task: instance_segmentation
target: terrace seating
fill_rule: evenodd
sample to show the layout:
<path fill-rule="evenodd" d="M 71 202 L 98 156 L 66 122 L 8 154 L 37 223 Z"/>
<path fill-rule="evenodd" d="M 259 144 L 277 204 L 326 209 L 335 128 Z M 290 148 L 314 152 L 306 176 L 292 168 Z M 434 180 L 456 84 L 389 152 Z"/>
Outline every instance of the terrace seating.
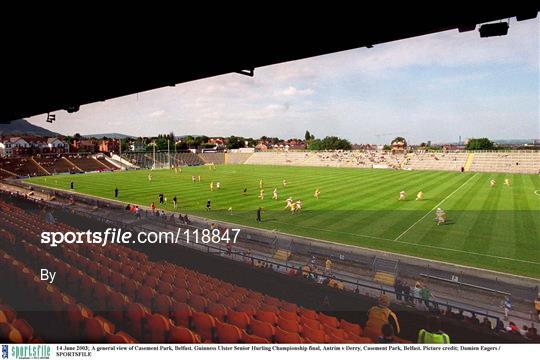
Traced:
<path fill-rule="evenodd" d="M 74 244 L 56 249 L 55 255 L 22 239 L 16 246 L 28 257 L 40 259 L 39 263 L 57 272 L 59 289 L 46 287 L 43 296 L 52 300 L 57 293 L 58 308 L 72 309 L 67 312 L 66 328 L 76 332 L 79 327 L 83 329 L 77 336 L 84 341 L 101 342 L 118 340 L 125 342 L 139 341 L 154 342 L 196 342 L 200 341 L 219 342 L 304 342 L 304 336 L 310 341 L 350 341 L 351 337 L 360 336 L 360 325 L 341 322 L 336 318 L 250 290 L 245 289 L 173 264 L 149 261 L 146 255 L 116 244 L 103 247 L 90 244 Z M 46 224 L 39 218 L 10 205 L 0 202 L 0 207 L 6 215 L 0 221 L 0 225 L 26 239 L 38 239 L 40 231 L 75 231 L 64 224 Z M 121 262 L 123 274 L 116 274 L 109 271 L 115 263 Z M 334 337 L 322 336 L 328 327 L 336 330 Z M 77 302 L 70 300 L 64 304 L 62 298 L 70 299 L 69 294 L 77 294 Z M 150 282 L 158 286 L 150 287 L 143 284 Z M 342 328 L 342 324 L 347 324 L 348 328 Z"/>

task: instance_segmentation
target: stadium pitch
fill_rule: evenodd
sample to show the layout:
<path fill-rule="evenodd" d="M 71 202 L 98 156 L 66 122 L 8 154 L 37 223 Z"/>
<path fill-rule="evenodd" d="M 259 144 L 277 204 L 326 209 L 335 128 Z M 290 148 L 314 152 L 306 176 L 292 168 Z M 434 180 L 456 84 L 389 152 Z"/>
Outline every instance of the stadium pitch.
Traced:
<path fill-rule="evenodd" d="M 346 244 L 359 246 L 532 277 L 540 277 L 540 176 L 520 174 L 465 173 L 430 171 L 408 171 L 306 167 L 235 165 L 221 165 L 212 170 L 209 166 L 185 167 L 178 174 L 173 170 L 138 170 L 119 172 L 53 176 L 30 178 L 27 182 L 70 191 L 70 183 L 74 181 L 74 191 L 114 200 L 114 188 L 119 188 L 119 201 L 148 206 L 154 201 L 158 209 L 174 210 L 172 200 L 175 195 L 179 201 L 177 211 L 219 220 Z M 288 196 L 302 201 L 302 210 L 294 214 L 284 208 Z M 434 220 L 437 207 L 444 209 L 448 216 L 448 223 L 437 226 Z M 264 200 L 259 199 L 259 182 L 262 178 L 265 193 Z M 263 210 L 261 223 L 256 222 L 256 211 L 260 206 Z M 167 199 L 167 203 L 160 206 L 158 196 L 162 192 Z M 408 195 L 404 201 L 398 201 L 399 193 L 402 189 Z M 418 191 L 424 191 L 424 200 L 415 200 Z M 279 200 L 272 200 L 272 191 L 277 188 Z M 321 191 L 320 200 L 313 197 L 317 187 Z M 200 175 L 202 180 L 193 182 L 191 177 Z M 206 210 L 207 200 L 211 200 L 211 211 Z M 496 186 L 490 187 L 490 179 L 496 179 Z M 511 183 L 510 187 L 503 184 L 507 177 Z M 213 181 L 215 186 L 212 192 L 209 184 Z M 151 172 L 152 180 L 147 179 Z"/>

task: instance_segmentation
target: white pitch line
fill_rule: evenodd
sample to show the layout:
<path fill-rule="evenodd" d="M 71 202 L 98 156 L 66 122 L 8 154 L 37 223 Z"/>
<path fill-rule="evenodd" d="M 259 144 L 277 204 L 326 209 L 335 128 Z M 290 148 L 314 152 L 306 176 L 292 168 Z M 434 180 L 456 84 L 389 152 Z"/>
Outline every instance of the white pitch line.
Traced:
<path fill-rule="evenodd" d="M 540 190 L 535 190 L 534 193 L 535 195 L 540 196 Z"/>
<path fill-rule="evenodd" d="M 452 196 L 470 181 L 478 175 L 478 173 L 473 174 L 470 178 L 457 188 L 450 194 L 441 201 L 422 217 L 419 219 L 403 232 L 394 239 L 393 241 L 397 241 L 398 240 L 416 225 L 429 215 L 436 209 Z"/>

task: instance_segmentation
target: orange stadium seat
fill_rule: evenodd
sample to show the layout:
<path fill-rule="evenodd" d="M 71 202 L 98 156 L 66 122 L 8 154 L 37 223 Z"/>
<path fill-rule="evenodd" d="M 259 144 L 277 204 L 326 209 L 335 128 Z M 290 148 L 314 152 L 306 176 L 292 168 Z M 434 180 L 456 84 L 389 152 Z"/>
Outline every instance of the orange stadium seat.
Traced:
<path fill-rule="evenodd" d="M 107 343 L 115 344 L 120 343 L 136 343 L 137 341 L 128 334 L 122 331 L 120 331 L 115 334 L 106 334 L 105 339 Z"/>
<path fill-rule="evenodd" d="M 254 335 L 250 335 L 244 332 L 242 340 L 243 343 L 260 344 L 268 344 L 271 342 L 265 338 L 258 336 Z"/>
<path fill-rule="evenodd" d="M 213 336 L 213 329 L 215 328 L 216 322 L 214 317 L 208 314 L 201 312 L 194 312 L 192 317 L 193 319 L 193 325 L 196 331 L 201 337 L 203 341 L 212 340 Z"/>
<path fill-rule="evenodd" d="M 233 325 L 216 321 L 216 337 L 219 343 L 238 343 L 242 339 L 243 335 L 242 331 L 237 327 Z"/>
<path fill-rule="evenodd" d="M 20 333 L 24 343 L 28 342 L 32 340 L 34 332 L 34 329 L 23 319 L 15 319 L 12 324 Z"/>
<path fill-rule="evenodd" d="M 316 311 L 309 309 L 303 308 L 305 307 L 300 307 L 298 313 L 299 311 L 299 314 L 306 318 L 316 320 L 318 319 L 318 315 Z"/>
<path fill-rule="evenodd" d="M 254 317 L 258 320 L 266 322 L 272 325 L 276 324 L 278 319 L 276 313 L 268 311 L 257 311 Z"/>
<path fill-rule="evenodd" d="M 148 342 L 153 343 L 165 343 L 167 334 L 171 325 L 169 319 L 164 316 L 160 314 L 147 314 L 144 320 L 144 334 L 143 338 Z"/>
<path fill-rule="evenodd" d="M 320 330 L 322 327 L 321 323 L 317 320 L 315 320 L 301 316 L 299 322 L 304 326 L 308 326 L 314 329 Z"/>
<path fill-rule="evenodd" d="M 362 336 L 363 334 L 362 327 L 358 324 L 351 323 L 347 321 L 342 319 L 340 322 L 340 327 L 350 333 L 358 336 Z"/>
<path fill-rule="evenodd" d="M 279 311 L 279 316 L 285 319 L 290 320 L 299 321 L 300 318 L 296 312 L 283 311 Z"/>
<path fill-rule="evenodd" d="M 169 331 L 169 335 L 168 342 L 173 343 L 200 343 L 201 341 L 199 336 L 187 328 L 179 326 L 172 326 Z"/>
<path fill-rule="evenodd" d="M 204 296 L 192 293 L 189 300 L 189 304 L 197 311 L 201 311 L 202 312 L 206 311 L 208 305 L 208 301 Z"/>
<path fill-rule="evenodd" d="M 315 343 L 324 343 L 328 342 L 328 338 L 324 331 L 319 329 L 314 329 L 306 325 L 306 326 L 303 327 L 302 331 L 302 335 L 306 338 Z"/>
<path fill-rule="evenodd" d="M 207 312 L 211 315 L 215 317 L 217 319 L 223 322 L 226 316 L 227 316 L 228 310 L 224 305 L 216 303 L 209 303 Z"/>
<path fill-rule="evenodd" d="M 190 323 L 193 313 L 192 307 L 185 303 L 179 302 L 175 302 L 172 306 L 171 314 L 171 318 L 173 319 L 175 323 L 184 327 L 189 327 Z"/>
<path fill-rule="evenodd" d="M 5 322 L 4 323 L 0 323 L 0 342 L 7 343 L 22 343 L 23 341 L 23 337 L 19 331 L 13 326 L 9 323 Z"/>
<path fill-rule="evenodd" d="M 275 340 L 277 343 L 288 344 L 298 344 L 302 343 L 302 339 L 300 335 L 296 332 L 289 332 L 282 329 L 278 326 L 275 331 Z"/>
<path fill-rule="evenodd" d="M 188 290 L 184 288 L 181 288 L 177 287 L 173 289 L 172 297 L 175 301 L 182 302 L 188 302 L 188 301 L 190 298 L 190 294 Z"/>
<path fill-rule="evenodd" d="M 338 328 L 339 326 L 339 322 L 337 318 L 333 316 L 329 316 L 322 313 L 319 313 L 319 315 L 318 320 L 319 320 L 321 324 L 326 325 L 333 328 Z"/>
<path fill-rule="evenodd" d="M 171 309 L 173 302 L 172 298 L 164 294 L 159 294 L 154 298 L 153 303 L 153 311 L 160 314 L 169 316 L 168 315 Z"/>
<path fill-rule="evenodd" d="M 247 313 L 239 311 L 229 311 L 227 315 L 227 322 L 236 326 L 243 330 L 247 329 L 251 321 L 250 317 Z"/>
<path fill-rule="evenodd" d="M 261 337 L 268 340 L 268 341 L 272 341 L 272 339 L 275 333 L 275 328 L 271 324 L 254 319 L 253 319 L 250 324 L 251 333 L 254 335 Z"/>
<path fill-rule="evenodd" d="M 277 325 L 284 330 L 288 332 L 301 333 L 302 328 L 300 324 L 295 320 L 289 320 L 284 318 L 280 316 L 278 319 Z"/>

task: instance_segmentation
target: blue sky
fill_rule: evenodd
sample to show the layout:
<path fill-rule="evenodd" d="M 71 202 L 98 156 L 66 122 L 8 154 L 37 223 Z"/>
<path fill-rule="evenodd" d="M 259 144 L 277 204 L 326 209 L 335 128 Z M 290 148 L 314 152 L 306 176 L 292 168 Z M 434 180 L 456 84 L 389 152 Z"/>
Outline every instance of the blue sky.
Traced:
<path fill-rule="evenodd" d="M 539 99 L 539 19 L 518 22 L 512 18 L 508 36 L 481 39 L 477 31 L 462 33 L 455 30 L 358 49 L 255 69 L 254 78 L 233 73 L 83 106 L 78 113 L 57 112 L 56 123 L 46 124 L 43 115 L 28 119 L 33 123 L 64 134 L 80 134 L 120 132 L 131 135 L 152 135 L 173 131 L 177 134 L 236 135 L 254 137 L 265 135 L 283 138 L 302 137 L 307 128 L 318 137 L 337 135 L 358 143 L 388 143 L 394 136 L 402 135 L 412 143 L 425 141 L 442 142 L 456 141 L 460 135 L 464 138 L 485 136 L 495 139 L 524 138 L 540 138 Z"/>

